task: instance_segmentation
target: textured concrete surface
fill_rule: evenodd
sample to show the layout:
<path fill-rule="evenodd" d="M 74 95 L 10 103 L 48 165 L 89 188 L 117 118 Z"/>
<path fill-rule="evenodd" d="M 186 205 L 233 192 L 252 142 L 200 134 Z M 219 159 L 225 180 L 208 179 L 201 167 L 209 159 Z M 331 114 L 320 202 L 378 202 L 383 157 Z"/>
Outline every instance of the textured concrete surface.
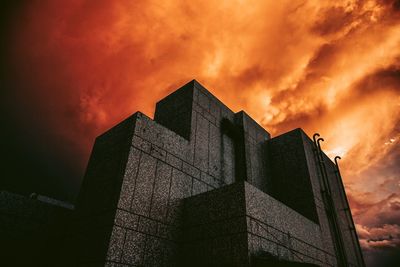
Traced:
<path fill-rule="evenodd" d="M 353 225 L 343 210 L 348 208 L 335 165 L 324 155 L 325 176 L 316 157 L 316 147 L 300 128 L 274 138 L 243 111 L 234 113 L 197 82 L 193 80 L 157 103 L 154 120 L 139 112 L 134 114 L 96 139 L 75 211 L 70 215 L 59 239 L 58 265 L 71 266 L 273 266 L 338 266 L 338 239 L 333 229 L 340 229 L 340 239 L 345 245 L 347 266 L 362 266 L 362 256 L 358 249 L 358 242 L 349 230 Z M 324 178 L 329 180 L 337 223 L 332 225 L 332 212 L 327 213 L 326 195 L 321 194 L 321 182 Z"/>
<path fill-rule="evenodd" d="M 309 171 L 306 160 L 306 155 L 303 146 L 302 133 L 300 129 L 297 129 L 272 139 L 267 142 L 267 149 L 269 157 L 269 168 L 272 177 L 270 185 L 270 189 L 271 195 L 311 220 L 318 223 L 318 219 L 309 176 Z"/>

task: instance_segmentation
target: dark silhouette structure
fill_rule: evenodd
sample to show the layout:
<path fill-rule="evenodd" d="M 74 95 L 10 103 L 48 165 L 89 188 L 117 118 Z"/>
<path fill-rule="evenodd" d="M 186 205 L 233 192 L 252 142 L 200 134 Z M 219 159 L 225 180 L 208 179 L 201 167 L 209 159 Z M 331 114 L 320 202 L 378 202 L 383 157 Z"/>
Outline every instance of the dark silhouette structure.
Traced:
<path fill-rule="evenodd" d="M 274 138 L 243 111 L 234 113 L 197 82 L 193 80 L 157 103 L 154 121 L 141 113 L 136 113 L 97 138 L 89 162 L 75 211 L 67 211 L 63 208 L 50 205 L 47 209 L 57 209 L 51 228 L 47 244 L 56 244 L 57 249 L 53 249 L 51 262 L 39 261 L 40 265 L 93 266 L 365 266 L 337 164 L 337 157 L 333 163 L 321 150 L 322 138 L 317 134 L 311 139 L 299 128 Z M 15 208 L 15 201 L 9 201 L 7 207 L 2 207 L 2 217 L 9 220 L 0 228 L 2 232 L 17 228 L 9 222 L 20 220 L 10 215 Z M 5 193 L 1 198 L 11 200 Z"/>

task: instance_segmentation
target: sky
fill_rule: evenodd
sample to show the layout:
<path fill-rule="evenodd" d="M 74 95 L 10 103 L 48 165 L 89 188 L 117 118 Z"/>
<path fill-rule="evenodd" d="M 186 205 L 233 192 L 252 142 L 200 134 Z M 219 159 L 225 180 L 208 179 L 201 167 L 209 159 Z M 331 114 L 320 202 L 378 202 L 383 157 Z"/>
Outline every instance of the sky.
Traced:
<path fill-rule="evenodd" d="M 156 101 L 192 79 L 196 79 L 235 111 L 244 110 L 274 136 L 297 127 L 303 128 L 309 136 L 318 131 L 324 138 L 323 148 L 329 156 L 341 155 L 340 167 L 365 258 L 368 266 L 396 266 L 400 261 L 400 6 L 399 0 L 349 1 L 246 1 L 242 0 L 220 1 L 108 1 L 102 0 L 20 1 L 1 4 L 1 70 L 1 133 L 4 177 L 2 187 L 23 193 L 38 192 L 71 201 L 75 200 L 95 137 L 139 109 L 152 118 Z"/>

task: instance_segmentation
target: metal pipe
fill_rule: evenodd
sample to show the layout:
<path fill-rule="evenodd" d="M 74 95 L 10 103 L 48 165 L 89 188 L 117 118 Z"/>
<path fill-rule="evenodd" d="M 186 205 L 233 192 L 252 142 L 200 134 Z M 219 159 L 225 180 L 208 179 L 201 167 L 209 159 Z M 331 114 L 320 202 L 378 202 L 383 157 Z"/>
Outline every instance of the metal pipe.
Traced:
<path fill-rule="evenodd" d="M 320 137 L 320 134 L 319 133 L 315 133 L 313 136 L 313 140 L 315 144 L 317 143 L 316 138 L 316 137 Z"/>
<path fill-rule="evenodd" d="M 323 195 L 326 202 L 328 219 L 330 221 L 333 232 L 335 236 L 334 237 L 335 246 L 337 249 L 339 261 L 339 266 L 348 266 L 348 265 L 343 239 L 338 220 L 334 203 L 332 198 L 332 194 L 330 186 L 328 179 L 328 174 L 324 162 L 323 151 L 322 153 L 321 143 L 325 140 L 319 136 L 317 132 L 313 137 L 313 139 L 317 148 L 317 155 L 320 169 L 322 177 L 323 184 L 326 190 L 322 190 Z M 316 137 L 319 137 L 317 140 Z"/>
<path fill-rule="evenodd" d="M 328 195 L 331 195 L 330 187 L 327 176 L 328 177 L 324 163 L 324 159 L 323 157 L 322 150 L 320 142 L 322 141 L 323 143 L 324 139 L 323 138 L 319 138 L 316 140 L 317 146 L 317 153 L 319 157 L 320 166 L 322 177 L 323 182 L 324 186 L 324 189 Z"/>
<path fill-rule="evenodd" d="M 358 235 L 356 231 L 354 222 L 350 209 L 349 203 L 346 195 L 344 186 L 339 167 L 338 162 L 341 158 L 340 156 L 336 156 L 334 159 L 336 168 L 337 179 L 339 180 L 339 185 L 341 186 L 342 192 L 344 194 L 341 194 L 344 200 L 346 206 L 344 210 L 344 211 L 347 215 L 346 218 L 350 221 L 351 225 L 349 225 L 349 229 L 353 234 L 352 238 L 353 244 L 357 249 L 359 254 L 358 261 L 361 265 L 361 266 L 365 266 L 365 263 L 363 257 L 362 251 L 359 243 L 359 239 Z"/>
<path fill-rule="evenodd" d="M 339 171 L 338 167 L 338 163 L 337 160 L 339 159 L 340 161 L 341 157 L 340 156 L 336 156 L 334 159 L 334 161 L 338 171 Z"/>

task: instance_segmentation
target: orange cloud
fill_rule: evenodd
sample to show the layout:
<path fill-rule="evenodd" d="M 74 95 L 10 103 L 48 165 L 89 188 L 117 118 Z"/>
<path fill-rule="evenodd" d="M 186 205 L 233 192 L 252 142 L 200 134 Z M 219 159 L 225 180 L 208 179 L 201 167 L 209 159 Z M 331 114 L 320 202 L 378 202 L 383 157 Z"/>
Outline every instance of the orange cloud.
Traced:
<path fill-rule="evenodd" d="M 344 157 L 341 166 L 353 211 L 360 232 L 383 227 L 389 232 L 397 233 L 399 179 L 400 109 L 400 6 L 398 1 L 381 0 L 317 1 L 163 1 L 99 1 L 71 0 L 63 3 L 47 1 L 25 3 L 16 13 L 9 34 L 6 48 L 8 69 L 5 84 L 10 88 L 9 99 L 18 99 L 18 104 L 8 107 L 20 124 L 34 129 L 41 146 L 65 157 L 77 174 L 83 172 L 94 137 L 136 110 L 152 115 L 155 102 L 188 80 L 196 78 L 234 110 L 244 109 L 274 135 L 300 126 L 310 134 L 319 131 L 327 141 L 323 148 L 332 156 L 337 155 Z M 365 248 L 384 247 L 387 241 L 372 241 L 366 244 Z M 385 214 L 384 219 L 375 220 L 382 208 Z"/>

